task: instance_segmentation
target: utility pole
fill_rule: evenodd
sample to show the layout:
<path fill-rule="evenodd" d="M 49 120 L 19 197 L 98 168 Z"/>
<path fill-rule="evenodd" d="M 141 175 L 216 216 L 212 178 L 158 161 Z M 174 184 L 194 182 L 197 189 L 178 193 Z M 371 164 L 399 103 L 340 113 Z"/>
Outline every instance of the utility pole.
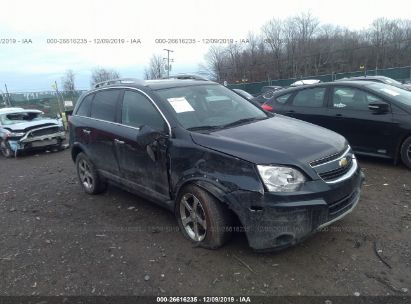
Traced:
<path fill-rule="evenodd" d="M 4 84 L 5 85 L 6 95 L 7 106 L 10 107 L 12 106 L 10 100 L 10 98 L 7 86 L 8 85 Z"/>
<path fill-rule="evenodd" d="M 168 49 L 164 49 L 167 53 L 167 78 L 169 78 L 170 72 L 170 52 L 175 52 L 172 50 Z"/>
<path fill-rule="evenodd" d="M 58 90 L 57 82 L 55 81 L 53 85 L 51 86 L 55 89 L 57 96 L 57 101 L 59 110 L 60 118 L 61 116 L 63 111 L 61 107 L 60 100 L 60 94 Z M 64 108 L 64 105 L 63 106 Z"/>

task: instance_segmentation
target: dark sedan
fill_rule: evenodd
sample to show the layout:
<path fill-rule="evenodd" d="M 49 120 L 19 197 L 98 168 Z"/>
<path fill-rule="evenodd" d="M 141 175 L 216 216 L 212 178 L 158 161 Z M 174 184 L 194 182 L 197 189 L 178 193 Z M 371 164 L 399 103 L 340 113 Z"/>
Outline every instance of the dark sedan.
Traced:
<path fill-rule="evenodd" d="M 324 83 L 296 88 L 286 89 L 275 93 L 273 97 L 262 106 L 265 110 L 282 114 L 313 123 L 335 131 L 345 136 L 348 140 L 356 153 L 388 158 L 392 158 L 396 163 L 400 158 L 405 165 L 411 168 L 411 92 L 389 85 L 381 83 L 362 81 L 340 81 L 331 83 Z"/>
<path fill-rule="evenodd" d="M 411 89 L 409 86 L 405 85 L 400 82 L 388 77 L 384 76 L 358 76 L 360 77 L 355 77 L 345 78 L 336 81 L 370 81 L 374 82 L 383 83 L 393 86 L 403 89 L 411 91 Z"/>

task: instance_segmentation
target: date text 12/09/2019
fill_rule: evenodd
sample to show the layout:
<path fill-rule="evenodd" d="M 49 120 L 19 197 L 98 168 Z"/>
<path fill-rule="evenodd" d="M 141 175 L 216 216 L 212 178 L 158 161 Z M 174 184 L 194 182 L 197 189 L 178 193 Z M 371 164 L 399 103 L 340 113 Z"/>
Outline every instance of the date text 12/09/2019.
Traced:
<path fill-rule="evenodd" d="M 251 303 L 251 298 L 247 296 L 239 296 L 235 297 L 231 296 L 205 296 L 201 297 L 191 296 L 181 296 L 169 297 L 165 296 L 163 297 L 156 297 L 156 302 L 159 303 Z"/>

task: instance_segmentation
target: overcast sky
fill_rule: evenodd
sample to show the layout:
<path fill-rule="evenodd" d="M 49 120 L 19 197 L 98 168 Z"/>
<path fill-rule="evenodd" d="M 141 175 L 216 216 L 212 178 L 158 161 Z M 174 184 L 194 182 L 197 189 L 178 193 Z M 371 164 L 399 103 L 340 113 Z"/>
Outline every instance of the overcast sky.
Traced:
<path fill-rule="evenodd" d="M 88 89 L 91 70 L 97 66 L 116 69 L 125 77 L 143 78 L 143 71 L 153 53 L 160 54 L 165 57 L 164 48 L 173 49 L 173 72 L 196 72 L 209 46 L 202 43 L 202 39 L 226 38 L 238 40 L 247 37 L 248 32 L 259 32 L 261 26 L 273 17 L 282 18 L 309 11 L 323 23 L 337 24 L 352 29 L 364 29 L 377 17 L 398 18 L 410 18 L 411 5 L 409 0 L 375 1 L 348 0 L 336 2 L 319 0 L 301 1 L 294 0 L 280 1 L 255 0 L 251 1 L 208 0 L 204 1 L 185 0 L 117 1 L 90 1 L 84 0 L 54 1 L 48 0 L 26 1 L 13 0 L 1 3 L 0 38 L 31 39 L 32 44 L 0 44 L 0 90 L 4 90 L 4 82 L 8 85 L 10 91 L 49 90 L 55 79 L 60 85 L 60 80 L 66 69 L 72 69 L 76 74 L 76 87 Z M 106 45 L 97 45 L 93 43 L 75 45 L 47 44 L 47 39 L 52 38 L 96 39 L 105 38 L 141 39 L 141 44 Z M 155 39 L 172 39 L 173 37 L 199 40 L 195 45 L 168 45 L 155 43 Z"/>

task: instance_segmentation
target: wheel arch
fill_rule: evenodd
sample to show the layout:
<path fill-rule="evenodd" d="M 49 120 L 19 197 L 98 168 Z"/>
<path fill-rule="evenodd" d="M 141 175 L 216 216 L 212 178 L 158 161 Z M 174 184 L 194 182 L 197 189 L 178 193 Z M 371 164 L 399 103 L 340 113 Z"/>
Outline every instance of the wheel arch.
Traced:
<path fill-rule="evenodd" d="M 407 139 L 411 137 L 411 132 L 408 132 L 403 135 L 398 142 L 395 153 L 394 158 L 394 164 L 397 165 L 400 160 L 401 162 L 401 152 L 402 146 Z"/>
<path fill-rule="evenodd" d="M 82 148 L 80 144 L 74 144 L 71 150 L 71 157 L 73 161 L 74 162 L 75 162 L 78 154 L 82 152 L 84 152 L 83 146 Z"/>

